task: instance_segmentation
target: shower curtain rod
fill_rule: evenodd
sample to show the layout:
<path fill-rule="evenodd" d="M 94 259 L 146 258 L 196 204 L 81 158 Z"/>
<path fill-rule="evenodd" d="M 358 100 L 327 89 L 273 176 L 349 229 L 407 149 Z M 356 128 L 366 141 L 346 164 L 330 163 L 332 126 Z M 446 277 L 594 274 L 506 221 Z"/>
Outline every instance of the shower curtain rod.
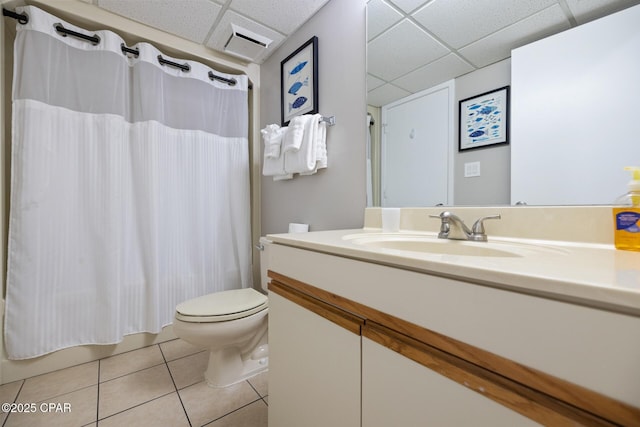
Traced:
<path fill-rule="evenodd" d="M 98 35 L 89 36 L 63 27 L 62 24 L 59 23 L 54 25 L 55 30 L 64 37 L 68 35 L 90 42 L 95 45 L 99 44 L 101 40 Z M 13 11 L 3 8 L 3 16 L 9 17 L 17 20 L 20 24 L 24 25 L 28 23 L 29 19 L 28 14 L 19 14 Z M 188 63 L 181 64 L 164 59 L 160 54 L 157 58 L 160 64 L 172 66 L 180 69 L 184 72 L 189 72 L 191 68 Z M 209 71 L 208 76 L 212 81 L 217 80 L 225 83 L 233 87 L 238 82 L 234 79 L 230 79 L 216 75 L 211 71 Z M 123 43 L 121 45 L 122 53 L 126 55 L 128 53 L 137 56 L 139 55 L 139 50 L 130 48 Z M 252 85 L 249 83 L 249 89 L 252 89 Z"/>
<path fill-rule="evenodd" d="M 3 16 L 11 17 L 12 18 L 18 20 L 18 22 L 24 25 L 24 24 L 28 23 L 29 19 L 27 15 L 25 14 L 19 14 L 13 11 L 3 8 Z"/>

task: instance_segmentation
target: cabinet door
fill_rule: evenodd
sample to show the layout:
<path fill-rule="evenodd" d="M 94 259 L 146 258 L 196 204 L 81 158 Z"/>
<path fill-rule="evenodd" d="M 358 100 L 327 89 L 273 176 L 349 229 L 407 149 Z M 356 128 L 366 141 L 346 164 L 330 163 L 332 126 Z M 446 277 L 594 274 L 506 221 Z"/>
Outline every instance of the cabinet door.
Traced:
<path fill-rule="evenodd" d="M 535 422 L 407 358 L 367 338 L 362 337 L 362 427 L 386 427 L 395 425 L 404 427 L 447 426 L 481 426 L 504 427 L 540 426 Z"/>
<path fill-rule="evenodd" d="M 360 336 L 316 314 L 273 292 L 269 292 L 269 425 L 280 427 L 360 427 L 360 372 L 361 340 Z"/>

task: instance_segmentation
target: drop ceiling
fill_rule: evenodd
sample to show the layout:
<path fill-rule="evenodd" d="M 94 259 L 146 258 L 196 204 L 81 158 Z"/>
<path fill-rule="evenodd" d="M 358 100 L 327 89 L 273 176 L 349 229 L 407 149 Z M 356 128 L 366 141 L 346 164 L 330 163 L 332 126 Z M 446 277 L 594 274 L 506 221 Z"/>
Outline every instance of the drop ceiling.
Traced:
<path fill-rule="evenodd" d="M 316 13 L 328 0 L 82 0 L 88 3 L 122 16 L 197 43 L 217 51 L 232 55 L 247 62 L 262 63 L 284 41 Z M 232 25 L 238 28 L 240 33 L 260 42 L 265 41 L 266 47 L 251 46 L 251 42 L 245 44 L 245 48 L 239 45 L 246 41 L 246 37 L 229 41 L 233 31 Z"/>
<path fill-rule="evenodd" d="M 368 12 L 367 61 L 368 104 L 380 106 L 510 57 L 512 49 L 635 5 L 640 4 L 640 0 L 366 0 Z M 237 57 L 247 62 L 262 63 L 291 35 L 331 0 L 82 0 L 98 7 L 200 44 L 214 50 L 235 55 L 224 48 L 228 43 L 232 46 L 242 44 L 244 40 L 230 40 L 233 26 L 268 43 L 262 48 L 249 47 Z"/>
<path fill-rule="evenodd" d="M 639 0 L 400 0 L 368 0 L 367 84 L 369 105 L 383 105 L 510 57 L 513 49 L 640 3 Z"/>

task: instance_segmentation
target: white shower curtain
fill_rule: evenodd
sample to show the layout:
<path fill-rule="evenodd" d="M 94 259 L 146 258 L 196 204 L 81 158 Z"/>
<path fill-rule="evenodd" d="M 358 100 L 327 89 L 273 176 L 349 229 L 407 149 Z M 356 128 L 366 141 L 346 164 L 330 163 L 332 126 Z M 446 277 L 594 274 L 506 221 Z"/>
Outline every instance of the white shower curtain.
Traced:
<path fill-rule="evenodd" d="M 172 321 L 177 302 L 215 291 L 251 286 L 251 261 L 248 138 L 248 78 L 213 72 L 238 82 L 233 86 L 209 79 L 206 65 L 168 57 L 144 42 L 132 47 L 140 51 L 139 57 L 122 54 L 120 36 L 108 31 L 91 32 L 74 26 L 29 5 L 17 11 L 29 14 L 29 24 L 16 26 L 13 95 L 12 168 L 5 331 L 6 349 L 10 359 L 27 359 L 67 347 L 85 344 L 109 344 L 121 341 L 124 335 L 141 332 L 157 332 Z M 101 38 L 98 45 L 70 36 L 62 37 L 53 27 L 59 23 L 71 30 Z M 191 67 L 188 72 L 158 62 L 158 56 Z"/>

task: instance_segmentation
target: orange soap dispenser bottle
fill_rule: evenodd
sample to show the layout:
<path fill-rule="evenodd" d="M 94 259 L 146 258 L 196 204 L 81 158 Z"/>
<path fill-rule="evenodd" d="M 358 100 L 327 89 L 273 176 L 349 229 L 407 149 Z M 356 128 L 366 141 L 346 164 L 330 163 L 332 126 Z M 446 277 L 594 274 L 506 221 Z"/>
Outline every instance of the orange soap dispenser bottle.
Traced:
<path fill-rule="evenodd" d="M 628 184 L 628 192 L 617 200 L 613 209 L 614 229 L 614 240 L 616 249 L 640 251 L 640 167 L 625 167 L 625 170 L 632 171 L 632 179 Z"/>

